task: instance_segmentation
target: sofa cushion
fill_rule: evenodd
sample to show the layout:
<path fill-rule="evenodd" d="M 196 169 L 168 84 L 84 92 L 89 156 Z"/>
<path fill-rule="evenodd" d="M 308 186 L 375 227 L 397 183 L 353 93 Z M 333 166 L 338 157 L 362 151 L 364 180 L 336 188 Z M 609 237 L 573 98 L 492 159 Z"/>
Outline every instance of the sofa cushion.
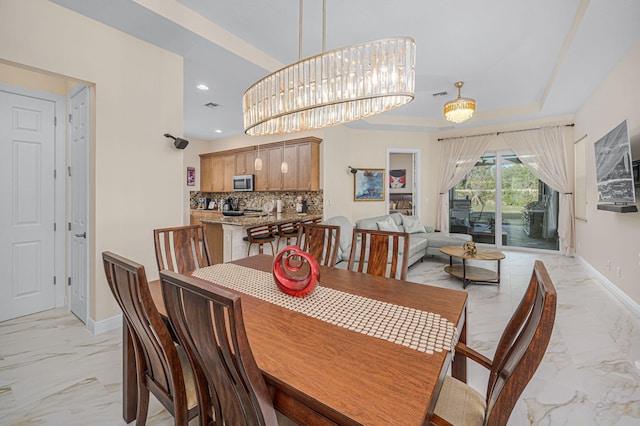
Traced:
<path fill-rule="evenodd" d="M 415 216 L 403 216 L 402 219 L 404 232 L 411 234 L 418 233 L 425 233 L 426 231 L 424 226 L 421 221 L 419 217 Z"/>
<path fill-rule="evenodd" d="M 376 222 L 377 225 L 379 230 L 383 231 L 394 232 L 402 232 L 402 231 L 398 226 L 394 220 L 389 216 L 388 216 L 383 219 Z"/>
<path fill-rule="evenodd" d="M 388 217 L 392 218 L 396 225 L 398 225 L 399 229 L 402 229 L 402 224 L 403 216 L 399 213 L 394 213 L 392 214 L 379 216 L 375 217 L 360 219 L 356 221 L 356 228 L 363 229 L 376 230 L 380 229 L 378 227 L 377 222 L 383 220 Z"/>

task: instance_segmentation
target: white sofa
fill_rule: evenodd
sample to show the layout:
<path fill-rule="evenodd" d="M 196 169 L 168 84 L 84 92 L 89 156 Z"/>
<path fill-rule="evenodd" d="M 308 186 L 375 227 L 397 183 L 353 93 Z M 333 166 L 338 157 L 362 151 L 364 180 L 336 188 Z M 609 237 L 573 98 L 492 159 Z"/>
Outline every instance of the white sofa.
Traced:
<path fill-rule="evenodd" d="M 408 266 L 420 260 L 426 255 L 441 255 L 439 249 L 444 246 L 452 245 L 459 246 L 472 239 L 471 235 L 463 234 L 453 234 L 434 232 L 433 228 L 422 225 L 418 217 L 412 216 L 407 216 L 398 213 L 357 220 L 355 228 L 378 230 L 382 226 L 387 226 L 390 217 L 399 231 L 409 233 L 410 242 Z M 351 251 L 353 226 L 345 216 L 335 216 L 322 222 L 331 225 L 337 225 L 341 227 L 340 238 L 340 246 L 338 251 L 336 267 L 346 268 Z"/>

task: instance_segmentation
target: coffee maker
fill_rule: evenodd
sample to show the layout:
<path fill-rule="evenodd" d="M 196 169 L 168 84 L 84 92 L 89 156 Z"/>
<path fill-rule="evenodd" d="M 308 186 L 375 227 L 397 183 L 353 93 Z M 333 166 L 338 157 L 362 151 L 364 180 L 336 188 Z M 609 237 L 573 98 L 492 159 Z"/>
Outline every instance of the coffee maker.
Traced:
<path fill-rule="evenodd" d="M 235 198 L 231 197 L 229 198 L 225 198 L 223 199 L 222 210 L 225 211 L 237 211 L 238 209 L 238 198 Z"/>
<path fill-rule="evenodd" d="M 200 197 L 202 198 L 198 198 L 197 209 L 207 209 L 209 204 L 211 200 L 210 198 Z"/>

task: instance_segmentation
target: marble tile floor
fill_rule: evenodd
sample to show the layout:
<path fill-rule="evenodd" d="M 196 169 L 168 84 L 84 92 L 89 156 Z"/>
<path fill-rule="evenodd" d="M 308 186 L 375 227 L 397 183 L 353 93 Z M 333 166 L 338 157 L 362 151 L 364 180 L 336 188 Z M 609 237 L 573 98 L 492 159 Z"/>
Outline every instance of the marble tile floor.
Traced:
<path fill-rule="evenodd" d="M 576 259 L 556 255 L 506 251 L 507 257 L 501 264 L 502 285 L 469 285 L 466 290 L 469 294 L 468 344 L 488 356 L 492 356 L 499 337 L 512 312 L 517 306 L 528 282 L 535 258 L 543 260 L 558 290 L 558 311 L 553 336 L 543 362 L 512 413 L 509 425 L 640 425 L 640 320 L 598 283 Z M 121 330 L 116 330 L 92 337 L 82 323 L 64 309 L 55 309 L 0 323 L 0 425 L 122 425 L 121 384 Z M 410 268 L 408 280 L 461 290 L 461 283 L 442 271 L 447 257 L 426 258 Z M 151 396 L 148 425 L 172 425 L 172 418 L 155 399 Z M 469 361 L 469 383 L 483 394 L 487 374 Z"/>

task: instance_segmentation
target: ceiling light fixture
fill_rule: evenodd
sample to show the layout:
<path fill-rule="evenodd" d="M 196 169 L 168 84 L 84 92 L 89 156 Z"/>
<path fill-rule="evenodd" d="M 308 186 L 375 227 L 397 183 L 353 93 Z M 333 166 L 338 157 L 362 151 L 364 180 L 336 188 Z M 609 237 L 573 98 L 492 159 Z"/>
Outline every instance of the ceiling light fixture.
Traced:
<path fill-rule="evenodd" d="M 204 91 L 208 91 L 209 89 L 209 87 L 207 85 L 203 84 L 199 84 L 195 87 L 197 87 L 197 89 Z"/>
<path fill-rule="evenodd" d="M 456 123 L 461 123 L 472 117 L 476 109 L 476 104 L 474 99 L 466 98 L 462 98 L 460 92 L 462 86 L 465 83 L 461 81 L 454 83 L 458 90 L 458 96 L 455 100 L 448 102 L 444 105 L 444 115 L 447 120 Z"/>
<path fill-rule="evenodd" d="M 262 160 L 260 157 L 259 144 L 257 147 L 257 155 L 254 161 L 254 168 L 257 172 L 258 171 L 262 170 L 263 166 Z"/>
<path fill-rule="evenodd" d="M 302 60 L 302 0 L 300 0 L 299 25 L 299 61 L 270 74 L 247 89 L 243 97 L 243 112 L 245 133 L 252 136 L 290 133 L 320 128 L 357 120 L 387 111 L 408 103 L 414 99 L 415 74 L 415 40 L 409 37 L 396 37 L 367 42 L 326 52 L 326 0 L 323 0 L 322 53 Z"/>
<path fill-rule="evenodd" d="M 286 152 L 286 141 L 287 140 L 283 141 L 282 161 L 281 166 L 281 172 L 284 173 L 288 173 L 289 168 L 288 163 L 287 163 L 285 158 Z"/>

